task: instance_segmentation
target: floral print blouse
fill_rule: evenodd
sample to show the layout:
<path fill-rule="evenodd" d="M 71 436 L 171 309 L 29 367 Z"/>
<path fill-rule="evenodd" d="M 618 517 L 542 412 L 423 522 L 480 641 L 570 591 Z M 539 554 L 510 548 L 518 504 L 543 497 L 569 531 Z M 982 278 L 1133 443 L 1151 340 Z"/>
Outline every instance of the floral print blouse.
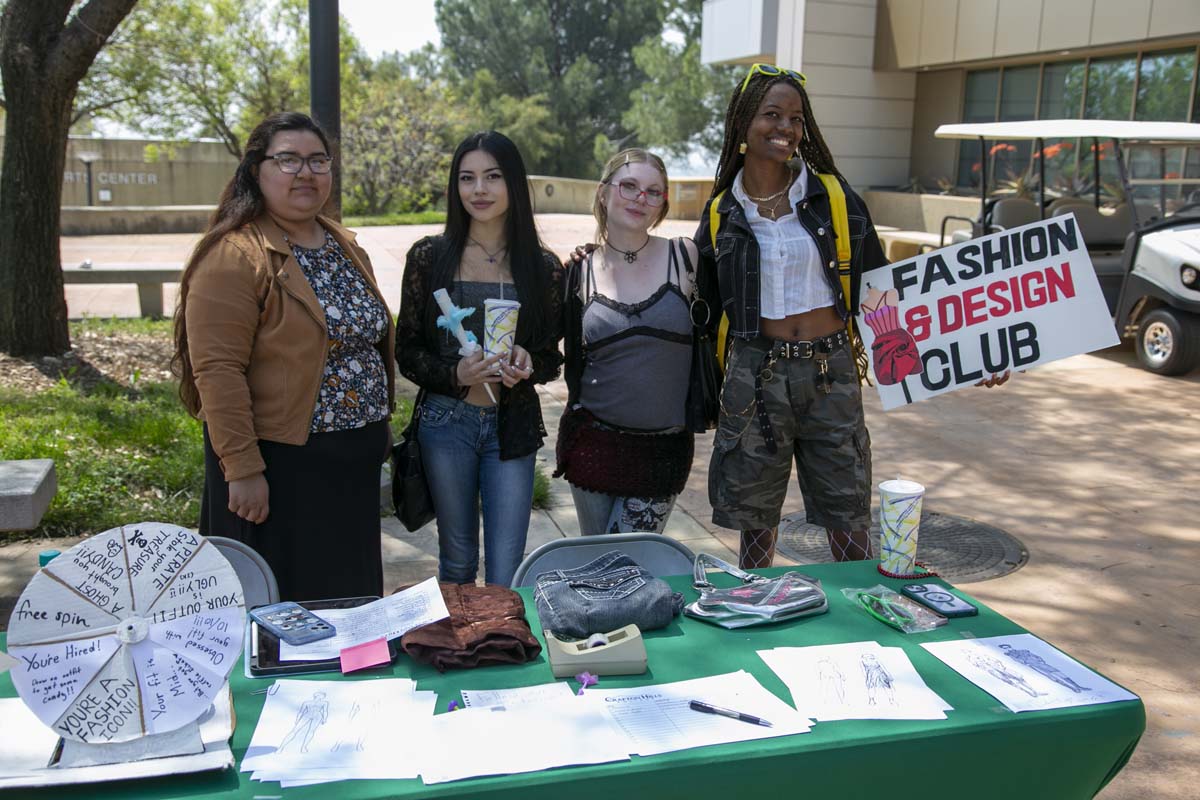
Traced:
<path fill-rule="evenodd" d="M 324 244 L 320 248 L 310 249 L 293 244 L 292 251 L 325 313 L 329 344 L 321 385 L 309 432 L 317 433 L 359 428 L 388 416 L 388 389 L 386 369 L 377 345 L 387 334 L 387 312 L 367 283 L 333 237 L 326 231 Z"/>

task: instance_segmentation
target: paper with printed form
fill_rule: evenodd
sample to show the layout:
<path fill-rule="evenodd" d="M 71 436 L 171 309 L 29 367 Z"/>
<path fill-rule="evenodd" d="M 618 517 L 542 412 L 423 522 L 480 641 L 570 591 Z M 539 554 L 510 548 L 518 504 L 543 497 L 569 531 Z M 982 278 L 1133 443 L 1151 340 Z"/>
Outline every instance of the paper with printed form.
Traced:
<path fill-rule="evenodd" d="M 922 647 L 1015 712 L 1071 707 L 1139 699 L 1135 695 L 1109 681 L 1037 637 L 1027 633 L 967 640 L 924 643 Z"/>
<path fill-rule="evenodd" d="M 431 578 L 408 589 L 362 606 L 348 609 L 314 610 L 313 613 L 331 623 L 338 630 L 335 637 L 296 647 L 280 641 L 280 661 L 309 661 L 337 659 L 343 649 L 365 643 L 379 638 L 394 639 L 413 629 L 444 619 L 449 615 L 436 578 Z"/>
<path fill-rule="evenodd" d="M 799 712 L 821 721 L 853 719 L 945 719 L 950 706 L 926 685 L 901 648 L 885 648 L 873 641 L 803 647 L 789 647 L 758 651 L 758 655 L 787 685 Z"/>
<path fill-rule="evenodd" d="M 508 689 L 490 690 L 461 690 L 465 707 L 485 707 L 498 706 L 511 707 L 520 705 L 540 703 L 574 697 L 574 693 L 565 681 Z"/>
<path fill-rule="evenodd" d="M 629 753 L 645 756 L 722 743 L 762 739 L 809 732 L 810 721 L 764 688 L 746 671 L 734 673 L 652 686 L 618 689 L 593 688 L 585 693 L 584 698 L 603 709 L 629 739 Z M 771 728 L 721 716 L 694 711 L 688 705 L 693 699 L 758 717 L 772 723 Z"/>

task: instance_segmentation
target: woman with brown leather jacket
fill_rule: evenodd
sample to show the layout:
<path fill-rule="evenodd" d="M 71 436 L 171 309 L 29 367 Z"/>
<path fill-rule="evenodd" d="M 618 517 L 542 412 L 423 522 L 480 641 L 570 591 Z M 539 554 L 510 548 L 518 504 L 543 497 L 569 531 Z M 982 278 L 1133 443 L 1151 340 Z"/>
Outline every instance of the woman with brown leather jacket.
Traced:
<path fill-rule="evenodd" d="M 365 252 L 355 242 L 353 233 L 319 214 L 330 193 L 334 163 L 324 131 L 303 113 L 280 113 L 267 118 L 252 131 L 236 173 L 224 191 L 210 226 L 184 268 L 175 320 L 175 366 L 181 381 L 180 394 L 188 410 L 204 422 L 205 476 L 199 532 L 242 540 L 263 555 L 273 570 L 283 599 L 314 599 L 383 593 L 378 491 L 379 469 L 389 448 L 388 421 L 394 400 L 394 327 Z"/>

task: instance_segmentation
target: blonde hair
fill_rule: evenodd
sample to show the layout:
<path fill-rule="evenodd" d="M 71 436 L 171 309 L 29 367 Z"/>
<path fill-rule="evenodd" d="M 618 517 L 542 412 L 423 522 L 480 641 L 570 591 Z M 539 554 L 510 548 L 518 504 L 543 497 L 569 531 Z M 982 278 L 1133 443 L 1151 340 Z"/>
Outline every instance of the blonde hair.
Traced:
<path fill-rule="evenodd" d="M 669 201 L 668 197 L 669 179 L 665 165 L 660 157 L 642 148 L 629 148 L 619 152 L 606 163 L 593 202 L 593 214 L 597 222 L 596 241 L 603 243 L 606 239 L 608 210 L 601 201 L 601 194 L 604 187 L 608 185 L 615 173 L 622 167 L 632 163 L 648 163 L 662 175 L 664 186 L 663 204 L 658 210 L 658 214 L 650 227 L 657 227 L 665 218 L 669 209 Z"/>

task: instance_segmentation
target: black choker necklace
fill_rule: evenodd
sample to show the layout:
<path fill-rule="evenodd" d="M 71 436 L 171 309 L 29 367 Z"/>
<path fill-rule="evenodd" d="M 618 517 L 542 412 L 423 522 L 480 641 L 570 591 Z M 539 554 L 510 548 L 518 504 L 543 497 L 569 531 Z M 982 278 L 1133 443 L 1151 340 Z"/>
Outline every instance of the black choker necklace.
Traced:
<path fill-rule="evenodd" d="M 606 240 L 607 246 L 623 255 L 624 259 L 627 263 L 632 263 L 636 261 L 641 250 L 642 250 L 650 243 L 650 237 L 648 237 L 645 243 L 641 246 L 633 250 L 623 250 L 616 247 Z"/>

